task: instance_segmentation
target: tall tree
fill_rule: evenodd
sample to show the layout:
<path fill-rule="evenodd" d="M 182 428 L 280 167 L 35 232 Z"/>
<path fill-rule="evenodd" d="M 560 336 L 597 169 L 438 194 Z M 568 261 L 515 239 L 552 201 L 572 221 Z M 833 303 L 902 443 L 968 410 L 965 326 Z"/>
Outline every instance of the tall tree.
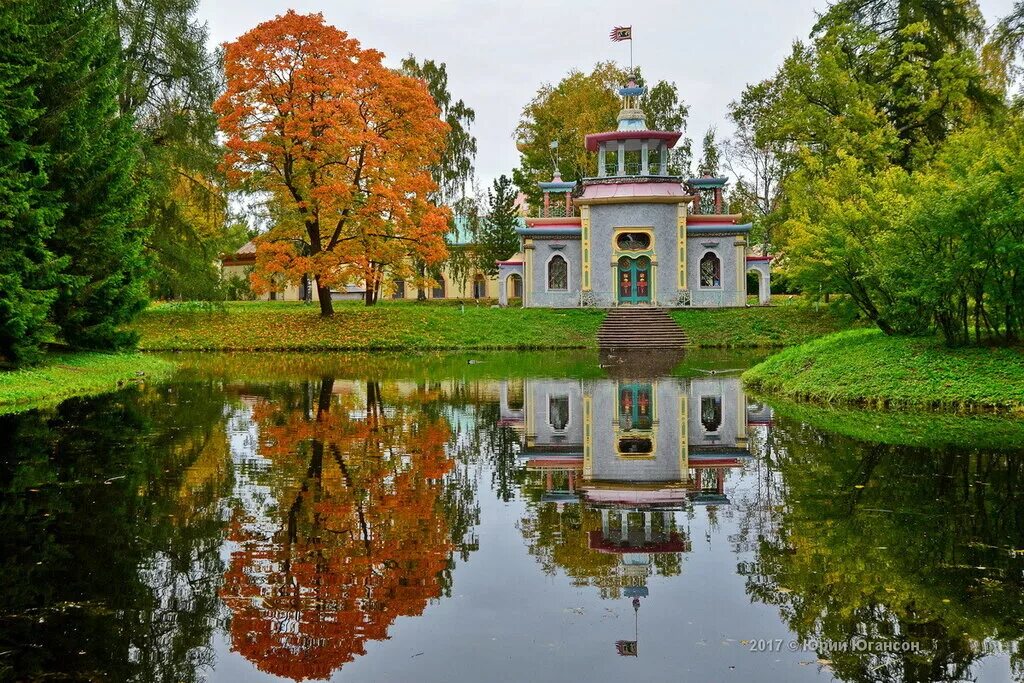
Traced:
<path fill-rule="evenodd" d="M 536 182 L 550 179 L 555 166 L 563 179 L 576 180 L 596 174 L 597 155 L 584 149 L 583 141 L 586 134 L 615 129 L 622 104 L 616 91 L 631 79 L 642 85 L 643 79 L 639 71 L 629 73 L 613 62 L 597 63 L 589 74 L 574 70 L 556 84 L 543 84 L 534 97 L 524 108 L 514 135 L 520 154 L 520 166 L 513 171 L 514 182 L 535 206 L 541 197 Z M 640 102 L 649 126 L 658 125 L 667 130 L 683 130 L 689 109 L 679 98 L 675 85 L 661 81 L 651 87 L 646 97 Z M 688 168 L 690 143 L 685 139 L 680 146 L 680 153 L 671 158 L 672 167 L 684 173 Z"/>
<path fill-rule="evenodd" d="M 42 113 L 33 80 L 41 66 L 42 50 L 39 2 L 28 1 L 0 5 L 0 156 L 0 260 L 0 357 L 18 365 L 39 360 L 42 342 L 53 332 L 48 322 L 51 305 L 56 295 L 53 257 L 45 245 L 61 212 L 55 194 L 46 190 L 48 156 L 44 147 L 32 138 L 35 128 Z"/>
<path fill-rule="evenodd" d="M 436 203 L 449 205 L 465 194 L 466 183 L 472 178 L 478 141 L 469 131 L 475 119 L 475 111 L 460 99 L 454 101 L 448 86 L 447 65 L 427 59 L 419 63 L 414 56 L 410 55 L 401 62 L 401 71 L 409 76 L 423 81 L 448 126 L 444 151 L 439 159 L 431 168 L 431 173 L 437 186 Z"/>
<path fill-rule="evenodd" d="M 113 5 L 107 0 L 80 0 L 46 5 L 45 16 L 50 28 L 45 38 L 47 57 L 40 72 L 39 103 L 45 113 L 38 122 L 38 140 L 48 145 L 52 160 L 48 175 L 48 189 L 59 193 L 65 210 L 48 242 L 49 249 L 68 263 L 53 310 L 53 318 L 65 340 L 75 346 L 97 348 L 117 348 L 133 344 L 136 336 L 121 327 L 147 304 L 143 242 L 147 232 L 141 219 L 148 188 L 139 171 L 139 140 L 133 129 L 134 118 L 119 111 L 119 98 L 123 83 L 121 48 Z"/>
<path fill-rule="evenodd" d="M 751 239 L 760 244 L 761 254 L 772 253 L 774 229 L 780 220 L 777 211 L 782 194 L 782 184 L 793 166 L 792 146 L 785 141 L 773 140 L 758 135 L 757 127 L 762 117 L 776 105 L 779 93 L 774 80 L 746 86 L 739 100 L 730 103 L 729 115 L 734 127 L 734 135 L 723 143 L 724 164 L 737 180 L 730 193 L 730 211 L 743 213 L 745 219 L 753 222 Z"/>
<path fill-rule="evenodd" d="M 146 220 L 153 230 L 145 246 L 155 267 L 150 289 L 153 295 L 164 298 L 212 298 L 219 286 L 219 273 L 214 264 L 219 253 L 235 249 L 245 241 L 228 219 L 226 187 L 217 167 L 222 154 L 216 141 L 216 117 L 211 107 L 220 90 L 219 61 L 207 50 L 208 30 L 198 19 L 198 0 L 117 0 L 116 4 L 125 73 L 120 99 L 121 113 L 135 117 L 140 134 L 150 192 Z"/>
<path fill-rule="evenodd" d="M 478 241 L 479 263 L 481 270 L 490 275 L 496 275 L 498 271 L 496 262 L 510 258 L 520 247 L 520 238 L 515 229 L 519 226 L 519 213 L 516 204 L 517 193 L 511 179 L 503 174 L 494 180 L 492 187 L 487 194 L 487 214 L 481 226 L 480 236 Z"/>
<path fill-rule="evenodd" d="M 666 131 L 684 131 L 689 113 L 689 107 L 679 98 L 678 89 L 675 83 L 662 80 L 649 89 L 645 95 L 641 97 L 640 106 L 644 113 L 648 129 Z M 669 171 L 671 175 L 684 176 L 689 174 L 692 158 L 692 141 L 687 137 L 683 137 L 669 153 Z"/>
<path fill-rule="evenodd" d="M 447 127 L 423 82 L 384 68 L 381 53 L 363 48 L 344 32 L 325 23 L 321 15 L 301 15 L 292 11 L 260 25 L 226 46 L 227 91 L 215 104 L 227 142 L 226 164 L 231 181 L 267 193 L 287 217 L 260 240 L 254 284 L 265 289 L 269 286 L 267 275 L 275 273 L 292 282 L 310 273 L 316 280 L 322 316 L 333 315 L 330 286 L 358 280 L 365 283 L 367 305 L 375 304 L 385 273 L 409 274 L 414 257 L 431 264 L 445 257 L 444 235 L 448 228 L 447 213 L 429 201 L 437 187 L 429 172 L 443 152 Z"/>
<path fill-rule="evenodd" d="M 716 129 L 710 126 L 703 137 L 702 146 L 702 155 L 697 168 L 697 176 L 706 176 L 717 177 L 720 172 L 720 153 L 716 138 Z"/>
<path fill-rule="evenodd" d="M 444 151 L 440 158 L 431 168 L 431 174 L 438 188 L 431 198 L 435 203 L 450 206 L 456 215 L 465 214 L 456 204 L 466 198 L 465 189 L 473 174 L 477 145 L 476 139 L 470 132 L 470 128 L 475 119 L 475 111 L 461 99 L 454 101 L 448 86 L 448 77 L 446 64 L 427 59 L 420 64 L 412 54 L 401 62 L 401 71 L 409 76 L 422 80 L 441 111 L 441 117 L 449 126 L 445 141 Z M 461 249 L 449 250 L 449 266 L 462 273 L 468 273 L 469 256 Z M 415 265 L 418 277 L 418 300 L 426 300 L 426 287 L 429 282 L 426 263 L 417 258 Z M 452 223 L 450 234 L 456 234 L 456 226 Z"/>

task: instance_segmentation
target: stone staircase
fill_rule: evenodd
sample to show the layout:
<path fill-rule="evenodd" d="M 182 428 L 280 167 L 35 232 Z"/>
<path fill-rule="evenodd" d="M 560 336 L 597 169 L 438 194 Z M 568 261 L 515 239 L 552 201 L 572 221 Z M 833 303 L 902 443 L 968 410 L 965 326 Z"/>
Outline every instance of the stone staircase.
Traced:
<path fill-rule="evenodd" d="M 688 347 L 690 342 L 686 333 L 664 309 L 644 307 L 631 307 L 611 309 L 598 332 L 599 347 L 603 349 L 676 349 Z"/>

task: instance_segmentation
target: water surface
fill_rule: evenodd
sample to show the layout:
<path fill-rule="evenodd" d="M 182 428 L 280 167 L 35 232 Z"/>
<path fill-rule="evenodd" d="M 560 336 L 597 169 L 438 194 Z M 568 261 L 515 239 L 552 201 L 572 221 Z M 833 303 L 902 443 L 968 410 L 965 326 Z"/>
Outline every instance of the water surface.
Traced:
<path fill-rule="evenodd" d="M 412 356 L 245 354 L 182 356 L 183 368 L 171 381 L 0 419 L 0 680 L 209 681 L 267 680 L 424 681 L 699 680 L 1002 681 L 1024 677 L 1019 645 L 1024 629 L 1024 502 L 1019 491 L 1024 425 L 999 419 L 829 411 L 767 402 L 744 395 L 736 371 L 756 360 L 751 355 L 722 353 L 635 359 L 562 353 Z"/>

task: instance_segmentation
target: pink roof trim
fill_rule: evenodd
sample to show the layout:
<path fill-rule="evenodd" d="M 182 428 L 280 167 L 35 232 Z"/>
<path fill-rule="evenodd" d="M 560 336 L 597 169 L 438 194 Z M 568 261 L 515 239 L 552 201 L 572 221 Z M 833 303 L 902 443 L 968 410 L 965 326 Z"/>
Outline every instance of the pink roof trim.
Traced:
<path fill-rule="evenodd" d="M 670 148 L 676 144 L 681 136 L 681 132 L 641 130 L 628 130 L 626 131 L 612 131 L 590 134 L 585 136 L 585 146 L 588 151 L 598 151 L 601 142 L 642 139 L 664 140 Z"/>
<path fill-rule="evenodd" d="M 581 199 L 600 199 L 618 197 L 633 197 L 637 198 L 650 197 L 662 197 L 666 196 L 684 198 L 688 196 L 679 183 L 667 182 L 657 182 L 655 183 L 604 183 L 587 185 Z"/>
<path fill-rule="evenodd" d="M 518 260 L 512 260 L 508 261 L 496 261 L 497 265 L 522 265 L 524 261 Z"/>
<path fill-rule="evenodd" d="M 748 261 L 771 261 L 774 257 L 769 255 L 770 256 L 747 256 L 746 259 Z"/>

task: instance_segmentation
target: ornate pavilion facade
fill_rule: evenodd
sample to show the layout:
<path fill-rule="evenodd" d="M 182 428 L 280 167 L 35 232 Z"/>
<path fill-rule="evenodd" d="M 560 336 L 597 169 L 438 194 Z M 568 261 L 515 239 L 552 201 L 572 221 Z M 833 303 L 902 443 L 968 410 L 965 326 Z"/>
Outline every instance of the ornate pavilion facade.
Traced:
<path fill-rule="evenodd" d="M 513 292 L 521 290 L 524 307 L 607 307 L 641 305 L 668 307 L 737 307 L 746 305 L 746 281 L 749 270 L 758 274 L 760 303 L 769 302 L 771 257 L 750 254 L 747 237 L 752 225 L 739 223 L 740 216 L 723 213 L 723 189 L 728 179 L 719 177 L 689 178 L 669 175 L 669 152 L 677 143 L 682 133 L 649 130 L 637 100 L 646 90 L 632 83 L 618 90 L 623 102 L 616 130 L 586 135 L 585 147 L 598 155 L 597 175 L 574 182 L 564 181 L 556 174 L 552 181 L 539 184 L 545 198 L 540 216 L 527 218 L 525 227 L 519 229 L 523 250 L 511 259 L 498 263 L 499 301 L 504 306 Z"/>

